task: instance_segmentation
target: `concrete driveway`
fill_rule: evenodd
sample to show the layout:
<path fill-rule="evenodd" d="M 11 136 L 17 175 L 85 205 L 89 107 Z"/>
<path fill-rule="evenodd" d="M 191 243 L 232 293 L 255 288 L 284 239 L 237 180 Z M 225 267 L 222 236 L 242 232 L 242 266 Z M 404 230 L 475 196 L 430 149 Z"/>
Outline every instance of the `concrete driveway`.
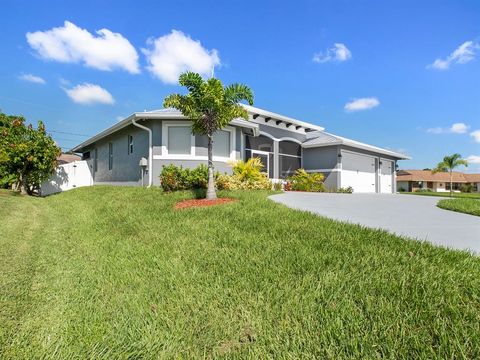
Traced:
<path fill-rule="evenodd" d="M 342 194 L 320 193 L 286 192 L 286 193 L 270 196 L 272 200 L 294 208 L 312 212 L 333 219 L 386 230 L 401 235 L 420 240 L 426 240 L 436 245 L 463 250 L 470 250 L 480 255 L 480 217 L 440 209 L 436 205 L 441 198 L 437 197 L 393 194 Z"/>

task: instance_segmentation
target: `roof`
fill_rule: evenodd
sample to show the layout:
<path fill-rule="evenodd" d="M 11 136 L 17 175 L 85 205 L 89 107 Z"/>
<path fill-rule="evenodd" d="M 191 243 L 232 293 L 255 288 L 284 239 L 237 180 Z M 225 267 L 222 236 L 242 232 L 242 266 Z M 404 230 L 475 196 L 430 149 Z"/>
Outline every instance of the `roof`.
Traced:
<path fill-rule="evenodd" d="M 253 120 L 255 120 L 259 117 L 263 118 L 263 121 L 267 123 L 270 121 L 276 120 L 276 124 L 278 125 L 281 123 L 285 124 L 288 129 L 292 127 L 295 129 L 304 128 L 305 132 L 316 131 L 320 131 L 324 130 L 324 127 L 302 121 L 289 117 L 276 113 L 255 107 L 249 105 L 239 104 L 246 109 L 248 113 L 252 116 Z"/>
<path fill-rule="evenodd" d="M 377 153 L 391 156 L 398 159 L 410 159 L 410 157 L 400 153 L 367 144 L 343 137 L 335 135 L 325 132 L 321 131 L 308 134 L 307 137 L 308 140 L 302 144 L 302 147 L 307 148 L 328 146 L 337 145 L 344 145 Z"/>
<path fill-rule="evenodd" d="M 131 124 L 133 120 L 158 119 L 185 119 L 185 116 L 178 110 L 171 108 L 167 108 L 151 111 L 137 112 L 120 121 L 90 138 L 71 149 L 72 152 L 78 152 L 87 146 L 127 126 Z M 258 124 L 242 119 L 238 118 L 232 120 L 230 124 L 252 129 L 257 135 L 259 131 L 259 126 Z"/>
<path fill-rule="evenodd" d="M 73 154 L 67 154 L 63 153 L 58 157 L 57 158 L 57 164 L 60 165 L 70 163 L 72 162 L 81 160 L 81 157 L 77 155 Z"/>
<path fill-rule="evenodd" d="M 397 172 L 397 181 L 417 181 L 440 182 L 450 182 L 450 176 L 448 172 L 441 172 L 433 173 L 429 170 L 401 170 Z M 459 172 L 452 172 L 452 181 L 458 183 L 476 182 L 480 182 L 480 174 L 467 174 Z"/>

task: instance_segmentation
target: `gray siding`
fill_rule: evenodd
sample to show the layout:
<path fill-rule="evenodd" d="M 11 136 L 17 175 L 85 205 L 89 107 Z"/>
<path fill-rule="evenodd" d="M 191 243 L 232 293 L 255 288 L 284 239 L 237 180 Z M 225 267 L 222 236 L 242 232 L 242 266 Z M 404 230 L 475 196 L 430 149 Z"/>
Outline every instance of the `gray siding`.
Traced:
<path fill-rule="evenodd" d="M 341 148 L 341 149 L 346 150 L 357 153 L 368 155 L 376 157 L 379 157 L 392 160 L 395 162 L 395 158 L 391 156 L 387 155 L 385 155 L 370 151 L 360 149 L 342 145 Z"/>
<path fill-rule="evenodd" d="M 338 155 L 338 146 L 327 146 L 329 147 L 307 148 L 303 148 L 303 166 L 306 170 L 323 169 L 332 169 L 336 168 L 339 160 Z"/>
<path fill-rule="evenodd" d="M 177 166 L 181 166 L 184 168 L 190 168 L 192 169 L 197 167 L 202 164 L 207 165 L 207 161 L 199 160 L 181 160 L 159 159 L 153 159 L 153 185 L 160 185 L 160 181 L 159 177 L 163 167 L 168 165 L 173 164 Z M 230 166 L 227 163 L 214 161 L 215 171 L 222 173 L 226 173 L 231 174 L 232 171 Z"/>
<path fill-rule="evenodd" d="M 90 155 L 89 164 L 93 174 L 94 182 L 97 183 L 113 182 L 132 183 L 140 184 L 141 174 L 139 162 L 142 157 L 148 158 L 148 132 L 131 125 L 113 134 L 102 139 L 88 148 Z M 111 170 L 109 170 L 109 143 L 113 143 L 113 165 Z M 133 136 L 133 153 L 129 155 L 128 150 L 127 135 Z M 96 173 L 93 171 L 94 153 L 94 149 L 98 150 L 97 169 Z"/>
<path fill-rule="evenodd" d="M 288 137 L 296 139 L 302 142 L 306 141 L 306 136 L 307 135 L 287 130 L 287 129 L 274 128 L 276 127 L 260 124 L 259 123 L 259 128 L 261 132 L 265 132 L 278 139 L 279 138 Z"/>

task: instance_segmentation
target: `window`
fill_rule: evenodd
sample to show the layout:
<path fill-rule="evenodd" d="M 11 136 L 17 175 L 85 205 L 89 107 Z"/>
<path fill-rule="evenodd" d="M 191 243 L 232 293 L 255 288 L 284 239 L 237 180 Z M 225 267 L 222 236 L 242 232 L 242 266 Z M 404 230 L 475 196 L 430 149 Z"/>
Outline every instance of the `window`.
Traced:
<path fill-rule="evenodd" d="M 254 136 L 247 135 L 246 138 L 245 148 L 248 149 L 253 150 L 257 150 L 269 152 L 273 152 L 273 140 L 265 136 L 261 135 L 257 137 L 252 137 Z"/>
<path fill-rule="evenodd" d="M 93 162 L 94 172 L 97 172 L 98 168 L 98 150 L 96 149 L 94 149 L 94 157 Z"/>
<path fill-rule="evenodd" d="M 168 154 L 185 155 L 191 155 L 191 126 L 167 126 L 168 136 Z"/>
<path fill-rule="evenodd" d="M 127 136 L 128 146 L 128 154 L 133 154 L 133 136 L 129 135 Z"/>
<path fill-rule="evenodd" d="M 109 162 L 109 170 L 112 170 L 113 166 L 113 144 L 111 143 L 107 144 L 109 145 L 109 151 L 108 155 L 109 154 L 108 158 Z"/>
<path fill-rule="evenodd" d="M 286 140 L 279 142 L 279 160 L 280 178 L 285 178 L 292 175 L 295 171 L 301 167 L 301 147 L 298 143 L 291 141 Z"/>
<path fill-rule="evenodd" d="M 213 139 L 213 154 L 214 156 L 225 157 L 230 157 L 230 131 L 220 130 L 214 134 Z"/>

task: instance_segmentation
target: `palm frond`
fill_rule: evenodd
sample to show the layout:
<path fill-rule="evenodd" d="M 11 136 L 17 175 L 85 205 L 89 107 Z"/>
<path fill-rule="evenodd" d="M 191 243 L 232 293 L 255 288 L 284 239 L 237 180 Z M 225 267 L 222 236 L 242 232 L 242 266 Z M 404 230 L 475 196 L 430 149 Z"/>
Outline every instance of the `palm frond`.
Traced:
<path fill-rule="evenodd" d="M 238 103 L 242 101 L 247 101 L 249 105 L 253 105 L 253 101 L 254 97 L 253 92 L 249 87 L 243 84 L 235 83 L 230 85 L 225 88 L 225 100 L 232 103 Z"/>

